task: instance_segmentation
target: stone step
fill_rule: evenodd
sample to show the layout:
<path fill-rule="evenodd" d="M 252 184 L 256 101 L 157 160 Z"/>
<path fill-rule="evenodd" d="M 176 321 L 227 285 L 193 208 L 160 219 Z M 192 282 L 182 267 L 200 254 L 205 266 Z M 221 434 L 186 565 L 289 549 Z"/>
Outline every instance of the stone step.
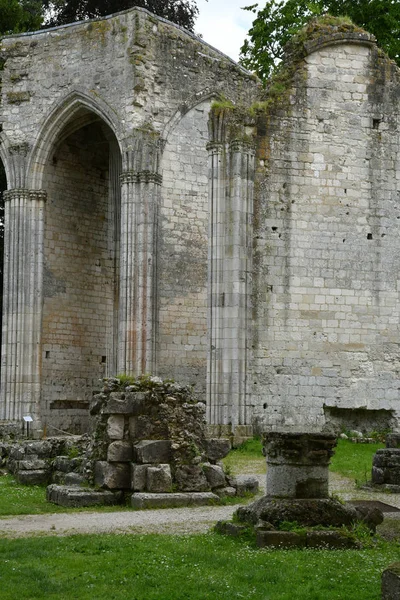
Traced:
<path fill-rule="evenodd" d="M 211 492 L 191 492 L 187 493 L 181 492 L 176 493 L 134 493 L 131 498 L 131 504 L 133 508 L 140 509 L 173 508 L 191 506 L 197 506 L 217 504 L 221 501 L 218 496 Z"/>
<path fill-rule="evenodd" d="M 47 487 L 46 496 L 47 501 L 51 502 L 58 505 L 66 507 L 84 507 L 106 505 L 115 505 L 120 503 L 121 499 L 121 494 L 116 494 L 110 491 L 100 490 L 102 491 L 95 490 L 91 488 L 84 488 L 76 486 L 66 486 L 53 484 Z"/>

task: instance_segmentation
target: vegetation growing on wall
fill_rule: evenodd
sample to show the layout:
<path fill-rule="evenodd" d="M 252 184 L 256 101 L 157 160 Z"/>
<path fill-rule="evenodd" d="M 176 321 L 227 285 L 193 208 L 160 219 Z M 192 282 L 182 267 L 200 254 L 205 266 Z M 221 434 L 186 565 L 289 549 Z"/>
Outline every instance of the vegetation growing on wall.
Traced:
<path fill-rule="evenodd" d="M 291 38 L 295 34 L 309 21 L 317 16 L 322 16 L 328 13 L 334 17 L 340 17 L 343 23 L 343 15 L 347 16 L 355 25 L 363 28 L 376 37 L 379 46 L 393 59 L 400 65 L 400 3 L 389 0 L 360 0 L 356 2 L 352 0 L 316 0 L 312 3 L 305 0 L 288 0 L 284 2 L 277 0 L 269 0 L 262 9 L 258 11 L 258 4 L 254 4 L 245 8 L 257 15 L 249 32 L 248 37 L 241 49 L 241 63 L 247 68 L 256 72 L 259 77 L 265 81 L 276 69 L 284 53 L 284 48 Z"/>

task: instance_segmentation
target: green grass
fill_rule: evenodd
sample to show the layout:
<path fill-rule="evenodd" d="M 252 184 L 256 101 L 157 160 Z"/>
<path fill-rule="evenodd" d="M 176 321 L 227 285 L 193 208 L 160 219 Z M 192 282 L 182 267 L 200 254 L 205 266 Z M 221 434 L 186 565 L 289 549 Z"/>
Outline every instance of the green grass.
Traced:
<path fill-rule="evenodd" d="M 338 473 L 342 475 L 353 479 L 359 484 L 363 484 L 371 479 L 371 472 L 373 456 L 377 450 L 384 447 L 383 443 L 369 444 L 361 444 L 353 443 L 348 440 L 339 439 L 335 454 L 331 460 L 330 470 Z"/>
<path fill-rule="evenodd" d="M 110 535 L 30 538 L 15 540 L 0 540 L 0 587 L 2 600 L 28 599 L 89 600 L 187 600 L 253 598 L 260 600 L 378 600 L 380 596 L 380 577 L 383 569 L 398 558 L 400 549 L 394 544 L 381 543 L 376 549 L 359 551 L 309 551 L 305 550 L 279 551 L 258 550 L 241 541 L 213 534 L 193 536 L 114 536 Z"/>
<path fill-rule="evenodd" d="M 266 473 L 266 460 L 262 453 L 262 447 L 261 440 L 256 437 L 247 441 L 237 448 L 232 450 L 223 460 L 224 465 L 227 471 L 233 475 L 245 473 Z"/>
<path fill-rule="evenodd" d="M 59 513 L 72 512 L 93 511 L 112 512 L 120 510 L 127 510 L 128 506 L 114 506 L 78 508 L 67 508 L 46 502 L 46 487 L 40 486 L 27 486 L 17 483 L 11 475 L 0 475 L 0 518 L 10 516 L 15 516 L 29 514 Z"/>
<path fill-rule="evenodd" d="M 0 516 L 11 515 L 36 514 L 62 512 L 59 507 L 47 503 L 45 497 L 45 488 L 40 486 L 25 486 L 17 483 L 11 475 L 0 475 Z"/>

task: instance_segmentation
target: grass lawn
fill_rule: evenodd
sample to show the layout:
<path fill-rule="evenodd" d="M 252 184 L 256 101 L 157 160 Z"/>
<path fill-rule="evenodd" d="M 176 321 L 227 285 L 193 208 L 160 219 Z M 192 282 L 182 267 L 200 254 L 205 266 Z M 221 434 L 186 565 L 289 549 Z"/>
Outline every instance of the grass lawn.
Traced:
<path fill-rule="evenodd" d="M 382 570 L 400 557 L 400 546 L 381 542 L 377 548 L 360 551 L 310 551 L 304 550 L 280 551 L 260 550 L 253 548 L 244 541 L 211 534 L 191 536 L 119 535 L 76 536 L 59 538 L 46 537 L 12 540 L 0 539 L 0 593 L 2 600 L 28 599 L 89 600 L 184 600 L 254 598 L 260 600 L 378 600 L 380 596 L 380 578 Z"/>
<path fill-rule="evenodd" d="M 330 470 L 353 479 L 359 484 L 363 484 L 371 479 L 371 472 L 373 456 L 378 449 L 386 447 L 382 443 L 370 444 L 363 444 L 353 443 L 348 440 L 339 439 L 335 454 L 331 460 Z"/>
<path fill-rule="evenodd" d="M 2 600 L 33 600 L 37 599 L 78 600 L 188 600 L 250 598 L 261 600 L 379 600 L 381 573 L 392 562 L 400 560 L 400 546 L 398 542 L 377 541 L 373 547 L 360 551 L 289 550 L 285 551 L 259 550 L 245 539 L 234 539 L 212 533 L 205 535 L 180 536 L 152 535 L 90 535 L 58 537 L 32 537 L 15 540 L 0 538 L 0 596 Z M 45 488 L 20 486 L 9 475 L 0 477 L 0 515 L 54 512 L 62 512 L 66 509 L 45 503 Z M 366 468 L 370 469 L 373 454 L 380 445 L 362 445 L 340 440 L 335 457 L 332 462 L 332 469 L 350 477 L 363 478 Z M 224 462 L 232 472 L 261 472 L 265 467 L 265 460 L 261 453 L 261 442 L 252 440 L 230 454 Z"/>

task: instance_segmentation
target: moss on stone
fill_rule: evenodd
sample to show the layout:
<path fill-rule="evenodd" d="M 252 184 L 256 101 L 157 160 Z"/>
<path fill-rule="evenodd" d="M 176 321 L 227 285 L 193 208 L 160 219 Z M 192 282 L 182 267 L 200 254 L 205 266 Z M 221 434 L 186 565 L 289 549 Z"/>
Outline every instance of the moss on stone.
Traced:
<path fill-rule="evenodd" d="M 23 102 L 30 101 L 31 95 L 29 91 L 22 91 L 18 92 L 8 92 L 7 95 L 7 100 L 9 104 L 19 104 Z"/>

